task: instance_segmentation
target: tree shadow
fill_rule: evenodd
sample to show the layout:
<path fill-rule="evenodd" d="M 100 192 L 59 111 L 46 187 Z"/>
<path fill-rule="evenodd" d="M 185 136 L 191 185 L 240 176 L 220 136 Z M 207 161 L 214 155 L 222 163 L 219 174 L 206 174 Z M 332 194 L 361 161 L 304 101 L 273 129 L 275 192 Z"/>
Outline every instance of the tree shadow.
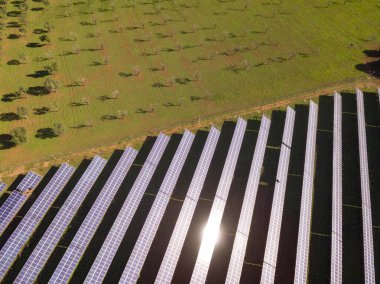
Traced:
<path fill-rule="evenodd" d="M 118 74 L 119 76 L 125 78 L 130 77 L 134 74 L 128 72 L 128 73 L 123 72 L 119 72 Z"/>
<path fill-rule="evenodd" d="M 88 66 L 100 66 L 104 65 L 104 64 L 98 61 L 94 61 Z"/>
<path fill-rule="evenodd" d="M 13 60 L 9 60 L 7 63 L 7 65 L 19 65 L 22 63 L 20 61 L 16 59 L 11 59 Z"/>
<path fill-rule="evenodd" d="M 10 34 L 6 37 L 9 39 L 19 39 L 21 36 L 22 35 L 16 34 Z"/>
<path fill-rule="evenodd" d="M 195 101 L 203 99 L 202 98 L 198 96 L 191 96 L 190 99 L 191 101 Z"/>
<path fill-rule="evenodd" d="M 9 28 L 20 28 L 21 26 L 21 24 L 15 21 L 12 21 L 8 22 L 6 27 Z"/>
<path fill-rule="evenodd" d="M 36 29 L 34 29 L 33 32 L 35 34 L 43 34 L 49 32 L 47 30 L 38 28 Z"/>
<path fill-rule="evenodd" d="M 0 134 L 0 150 L 4 150 L 9 149 L 16 146 L 16 144 L 12 142 L 12 136 L 8 134 Z"/>
<path fill-rule="evenodd" d="M 357 64 L 355 67 L 356 69 L 376 78 L 380 78 L 380 49 L 378 50 L 366 50 L 362 52 L 368 57 L 366 58 L 371 58 L 371 60 L 366 63 L 362 64 Z M 374 61 L 373 58 L 377 58 Z"/>
<path fill-rule="evenodd" d="M 20 117 L 17 113 L 11 112 L 7 112 L 9 113 L 1 113 L 0 116 L 0 121 L 10 121 L 19 120 L 20 118 Z"/>
<path fill-rule="evenodd" d="M 169 102 L 164 104 L 163 105 L 163 106 L 168 107 L 177 107 L 181 106 L 181 103 L 173 104 L 175 103 Z"/>
<path fill-rule="evenodd" d="M 45 9 L 42 7 L 34 7 L 36 8 L 32 8 L 29 10 L 34 11 L 41 11 Z"/>
<path fill-rule="evenodd" d="M 101 95 L 103 96 L 99 96 L 98 99 L 103 102 L 104 101 L 111 100 L 111 98 L 110 98 L 106 95 Z"/>
<path fill-rule="evenodd" d="M 176 83 L 181 84 L 187 84 L 192 81 L 188 78 L 184 77 L 183 78 L 179 77 L 180 78 L 176 78 L 175 81 Z"/>
<path fill-rule="evenodd" d="M 19 17 L 21 15 L 21 11 L 11 11 L 7 13 L 7 16 L 10 17 Z"/>
<path fill-rule="evenodd" d="M 52 128 L 41 128 L 39 129 L 38 129 L 36 134 L 35 137 L 37 138 L 44 139 L 57 137 L 57 136 Z"/>
<path fill-rule="evenodd" d="M 26 47 L 33 48 L 38 48 L 43 46 L 45 45 L 37 42 L 30 42 L 26 44 Z"/>
<path fill-rule="evenodd" d="M 69 103 L 69 106 L 74 107 L 78 107 L 88 105 L 87 103 L 81 102 L 73 102 Z"/>
<path fill-rule="evenodd" d="M 1 100 L 1 101 L 6 102 L 11 102 L 17 99 L 20 99 L 20 96 L 16 93 L 7 93 L 9 94 L 4 94 L 2 99 Z"/>
<path fill-rule="evenodd" d="M 40 108 L 34 108 L 33 110 L 35 115 L 43 115 L 49 112 L 50 112 L 50 108 L 46 107 L 42 107 Z"/>
<path fill-rule="evenodd" d="M 49 75 L 49 73 L 45 70 L 39 70 L 37 71 L 36 71 L 32 74 L 25 75 L 28 77 L 35 78 L 42 78 Z"/>
<path fill-rule="evenodd" d="M 144 109 L 140 108 L 139 107 L 136 111 L 136 113 L 140 113 L 143 114 L 148 113 L 148 111 Z"/>
<path fill-rule="evenodd" d="M 101 118 L 101 120 L 115 120 L 119 118 L 115 115 L 103 115 Z"/>
<path fill-rule="evenodd" d="M 28 94 L 35 96 L 40 96 L 49 94 L 49 91 L 43 86 L 36 86 L 34 87 L 29 87 L 27 91 Z"/>
<path fill-rule="evenodd" d="M 152 87 L 158 88 L 167 87 L 165 84 L 159 82 L 155 82 L 157 83 L 152 84 Z"/>
<path fill-rule="evenodd" d="M 94 25 L 96 24 L 89 22 L 83 21 L 79 23 L 81 24 L 79 25 L 85 26 Z"/>

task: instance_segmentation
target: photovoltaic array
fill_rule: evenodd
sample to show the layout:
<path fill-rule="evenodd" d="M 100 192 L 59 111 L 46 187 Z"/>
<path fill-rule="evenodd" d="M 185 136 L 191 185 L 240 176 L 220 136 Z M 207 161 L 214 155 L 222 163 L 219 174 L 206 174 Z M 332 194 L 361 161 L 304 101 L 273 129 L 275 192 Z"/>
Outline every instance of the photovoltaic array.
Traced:
<path fill-rule="evenodd" d="M 310 274 L 324 270 L 322 282 L 341 283 L 353 271 L 358 271 L 357 282 L 374 283 L 379 279 L 380 253 L 377 243 L 379 211 L 375 205 L 379 203 L 380 179 L 376 157 L 380 157 L 378 129 L 380 125 L 379 93 L 364 93 L 357 88 L 355 96 L 336 93 L 332 96 L 322 96 L 319 105 L 311 101 L 307 109 L 298 106 L 274 113 L 271 118 L 245 120 L 239 117 L 236 122 L 226 122 L 220 130 L 213 126 L 206 132 L 202 130 L 196 134 L 186 130 L 181 135 L 170 137 L 161 133 L 155 138 L 148 138 L 139 152 L 129 146 L 108 162 L 99 156 L 95 156 L 86 167 L 74 174 L 75 168 L 66 163 L 62 164 L 55 173 L 44 178 L 33 172 L 27 173 L 17 185 L 12 184 L 9 189 L 1 182 L 2 202 L 0 209 L 0 280 L 5 283 L 114 283 L 204 283 L 217 278 L 226 283 L 280 283 L 282 275 L 286 274 L 287 282 L 301 283 L 314 282 Z M 362 255 L 349 256 L 345 252 L 350 240 L 346 235 L 351 226 L 358 227 L 347 216 L 347 207 L 360 213 L 360 218 L 356 218 L 362 232 L 356 236 L 362 244 Z M 344 183 L 354 168 L 361 175 L 356 178 L 360 186 L 360 204 L 353 206 L 344 202 L 347 195 Z M 332 195 L 323 197 L 328 206 L 318 208 L 321 170 L 320 160 L 330 162 L 332 176 L 324 186 Z M 352 143 L 357 162 L 344 163 L 347 140 Z M 357 137 L 347 139 L 347 129 L 353 120 Z M 327 222 L 328 233 L 318 231 L 319 224 Z M 322 157 L 327 148 L 332 154 Z"/>

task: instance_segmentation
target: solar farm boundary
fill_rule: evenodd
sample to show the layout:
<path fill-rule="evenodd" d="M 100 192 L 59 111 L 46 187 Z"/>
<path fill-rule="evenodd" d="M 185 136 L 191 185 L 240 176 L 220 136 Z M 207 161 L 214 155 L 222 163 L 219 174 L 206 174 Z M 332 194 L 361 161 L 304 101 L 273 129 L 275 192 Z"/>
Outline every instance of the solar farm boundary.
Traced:
<path fill-rule="evenodd" d="M 264 259 L 261 277 L 261 283 L 274 283 L 280 234 L 281 230 L 282 218 L 286 188 L 290 156 L 291 151 L 295 117 L 295 112 L 292 108 L 288 107 L 287 110 L 284 130 L 282 140 L 279 162 L 276 179 L 274 194 L 267 239 L 265 249 Z"/>
<path fill-rule="evenodd" d="M 307 283 L 309 257 L 311 226 L 314 184 L 316 143 L 318 112 L 318 105 L 311 101 L 310 100 L 308 123 L 306 148 L 303 179 L 300 216 L 299 231 L 298 230 L 297 249 L 295 270 L 294 283 Z"/>
<path fill-rule="evenodd" d="M 261 122 L 259 133 L 251 166 L 242 207 L 238 225 L 235 237 L 227 274 L 226 283 L 230 284 L 235 283 L 239 283 L 243 266 L 244 260 L 252 218 L 258 189 L 264 157 L 266 147 L 268 138 L 271 121 L 263 115 Z"/>
<path fill-rule="evenodd" d="M 26 200 L 29 196 L 29 194 L 24 194 L 24 191 L 28 189 L 33 189 L 37 186 L 40 181 L 42 177 L 34 172 L 29 172 L 20 182 L 16 188 L 5 201 L 2 205 L 0 209 L 0 236 L 1 236 L 11 221 L 17 214 Z"/>
<path fill-rule="evenodd" d="M 83 255 L 89 244 L 112 201 L 134 161 L 137 155 L 137 151 L 131 147 L 127 147 L 113 170 L 107 181 L 84 220 L 59 263 L 51 279 L 52 279 L 57 282 L 58 279 L 54 280 L 57 277 L 67 282 L 73 274 L 76 267 Z M 64 275 L 58 272 L 60 271 L 64 272 Z"/>
<path fill-rule="evenodd" d="M 119 283 L 133 283 L 137 282 L 140 273 L 161 221 L 170 198 L 189 152 L 194 139 L 194 134 L 186 130 L 183 136 L 173 159 L 162 183 L 157 194 L 148 216 L 137 240 L 121 277 Z"/>
<path fill-rule="evenodd" d="M 158 137 L 135 182 L 130 191 L 103 244 L 95 260 L 90 269 L 85 280 L 85 283 L 97 283 L 102 282 L 126 232 L 129 226 L 141 200 L 146 189 L 149 184 L 150 180 L 154 173 L 166 147 L 169 141 L 169 137 L 161 133 Z M 59 275 L 54 279 L 59 280 Z M 57 283 L 53 281 L 49 281 L 52 283 Z"/>
<path fill-rule="evenodd" d="M 342 99 L 340 94 L 334 92 L 334 109 L 333 144 L 333 184 L 332 188 L 333 192 L 332 203 L 332 225 L 331 248 L 331 283 L 342 283 L 342 250 L 343 246 L 342 239 L 342 167 Z"/>
<path fill-rule="evenodd" d="M 74 217 L 77 211 L 102 171 L 107 161 L 99 156 L 95 156 L 75 186 L 48 228 L 31 254 L 13 283 L 34 283 L 39 273 L 43 267 L 64 233 L 66 229 Z"/>
<path fill-rule="evenodd" d="M 368 154 L 367 150 L 366 127 L 364 109 L 364 105 L 363 92 L 359 89 L 356 90 L 357 109 L 358 129 L 359 147 L 360 169 L 361 188 L 362 206 L 363 230 L 364 259 L 365 275 L 365 283 L 376 283 L 375 278 L 374 249 L 373 238 L 372 221 L 370 184 L 369 179 Z"/>
<path fill-rule="evenodd" d="M 195 209 L 197 203 L 207 175 L 218 141 L 220 135 L 220 131 L 214 127 L 212 127 L 209 133 L 203 150 L 187 193 L 174 229 L 172 234 L 157 276 L 155 282 L 156 284 L 171 283 L 174 272 L 187 234 Z"/>
<path fill-rule="evenodd" d="M 221 177 L 218 186 L 207 223 L 204 230 L 204 236 L 202 240 L 195 265 L 190 282 L 191 283 L 204 283 L 206 279 L 216 240 L 220 227 L 221 221 L 228 196 L 240 150 L 245 133 L 247 122 L 239 117 L 236 126 L 226 159 Z"/>
<path fill-rule="evenodd" d="M 75 168 L 64 162 L 46 186 L 32 206 L 17 227 L 3 247 L 0 252 L 0 281 L 2 280 L 22 249 L 30 238 L 34 231 L 42 220 L 46 213 L 74 172 Z"/>

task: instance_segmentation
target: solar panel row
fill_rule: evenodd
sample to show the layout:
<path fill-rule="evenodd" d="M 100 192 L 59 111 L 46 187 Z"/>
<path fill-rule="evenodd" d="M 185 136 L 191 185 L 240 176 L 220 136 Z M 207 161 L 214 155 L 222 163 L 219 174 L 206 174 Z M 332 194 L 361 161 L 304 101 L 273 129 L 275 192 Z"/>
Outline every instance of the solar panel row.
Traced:
<path fill-rule="evenodd" d="M 342 239 L 342 99 L 340 94 L 336 93 L 334 95 L 334 113 L 333 136 L 333 165 L 332 210 L 332 225 L 331 248 L 331 283 L 342 283 L 342 246 L 343 248 Z"/>
<path fill-rule="evenodd" d="M 274 193 L 273 202 L 265 250 L 263 268 L 261 278 L 261 283 L 273 283 L 274 281 L 280 235 L 281 230 L 282 216 L 283 211 L 289 165 L 292 142 L 295 117 L 295 112 L 292 108 L 288 107 L 287 110 L 284 130 L 283 135 L 278 168 Z"/>
<path fill-rule="evenodd" d="M 365 117 L 364 110 L 364 102 L 362 90 L 357 89 L 356 93 L 357 103 L 358 132 L 359 142 L 360 175 L 361 179 L 362 214 L 363 218 L 364 259 L 365 275 L 365 283 L 376 283 L 375 278 L 374 250 L 373 241 L 372 219 L 371 204 L 368 162 L 367 146 Z"/>
<path fill-rule="evenodd" d="M 270 125 L 271 121 L 263 115 L 261 122 L 260 130 L 255 149 L 245 193 L 242 207 L 234 242 L 226 279 L 226 283 L 239 283 L 243 265 L 248 239 L 256 198 L 264 157 L 267 142 L 269 134 Z"/>
<path fill-rule="evenodd" d="M 191 279 L 191 283 L 204 283 L 206 279 L 215 244 L 218 237 L 220 225 L 230 188 L 236 166 L 236 164 L 240 151 L 244 136 L 247 122 L 239 117 L 237 123 L 227 156 L 226 160 L 216 193 L 215 197 L 208 220 L 203 233 L 203 237 L 193 272 Z"/>
<path fill-rule="evenodd" d="M 106 160 L 98 156 L 95 156 L 90 164 L 85 171 L 65 202 L 40 240 L 15 280 L 14 283 L 31 283 L 35 282 L 36 278 L 48 259 L 76 213 L 81 204 L 87 195 L 106 164 Z"/>
<path fill-rule="evenodd" d="M 121 277 L 119 283 L 135 283 L 137 280 L 150 248 L 163 216 L 171 195 L 188 154 L 194 138 L 194 134 L 188 131 L 185 131 L 179 146 L 169 168 L 161 185 L 158 193 L 140 234 L 125 268 Z"/>
<path fill-rule="evenodd" d="M 18 211 L 19 211 L 29 195 L 24 194 L 24 191 L 28 189 L 34 189 L 41 179 L 41 176 L 33 172 L 29 172 L 22 180 L 18 185 L 16 190 L 13 191 L 3 204 L 0 209 L 0 236 L 3 233 L 11 221 L 16 215 Z"/>
<path fill-rule="evenodd" d="M 4 277 L 8 270 L 16 259 L 19 253 L 26 244 L 46 213 L 73 173 L 75 168 L 65 163 L 61 165 L 61 166 L 39 196 L 17 227 L 3 247 L 0 252 L 0 281 Z"/>
<path fill-rule="evenodd" d="M 307 283 L 307 276 L 309 260 L 310 233 L 311 225 L 311 219 L 313 199 L 314 180 L 315 162 L 316 142 L 318 111 L 318 106 L 311 100 L 309 110 L 307 137 L 305 158 L 304 167 L 302 192 L 299 229 L 298 235 L 296 261 L 294 283 Z"/>
<path fill-rule="evenodd" d="M 130 147 L 128 147 L 123 153 L 103 188 L 80 227 L 77 232 L 74 238 L 67 249 L 51 279 L 55 283 L 59 282 L 66 283 L 73 273 L 77 264 L 83 255 L 84 252 L 89 244 L 113 199 L 114 197 L 137 155 L 137 151 Z"/>
<path fill-rule="evenodd" d="M 157 139 L 148 157 L 128 195 L 116 219 L 113 224 L 111 229 L 98 254 L 85 280 L 86 283 L 101 283 L 103 280 L 113 259 L 128 228 L 136 211 L 146 189 L 168 143 L 169 137 L 163 134 L 160 134 Z M 53 281 L 61 278 L 58 271 L 54 279 L 53 277 L 51 283 L 57 283 Z"/>
<path fill-rule="evenodd" d="M 4 190 L 5 189 L 7 185 L 3 182 L 0 182 L 0 192 Z"/>
<path fill-rule="evenodd" d="M 34 189 L 41 179 L 41 176 L 31 171 L 27 173 L 27 174 L 22 180 L 17 187 L 17 190 L 23 192 L 30 189 Z"/>
<path fill-rule="evenodd" d="M 155 283 L 171 283 L 172 278 L 188 231 L 199 197 L 201 191 L 207 174 L 208 173 L 210 164 L 221 132 L 214 127 L 212 127 L 210 131 L 206 142 L 190 185 L 184 202 L 182 207 L 165 254 L 155 281 Z"/>

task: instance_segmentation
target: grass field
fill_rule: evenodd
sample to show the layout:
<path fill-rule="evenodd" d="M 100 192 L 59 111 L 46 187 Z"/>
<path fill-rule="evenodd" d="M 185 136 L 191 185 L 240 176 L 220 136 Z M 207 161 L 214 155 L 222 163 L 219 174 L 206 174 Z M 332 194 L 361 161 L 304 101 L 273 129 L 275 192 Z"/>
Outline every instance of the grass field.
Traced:
<path fill-rule="evenodd" d="M 0 137 L 6 138 L 11 129 L 20 126 L 27 128 L 28 143 L 7 149 L 5 141 L 0 152 L 0 171 L 4 174 L 25 164 L 25 168 L 59 157 L 64 159 L 74 153 L 84 153 L 90 149 L 126 143 L 136 137 L 147 134 L 155 134 L 160 130 L 196 122 L 200 119 L 265 105 L 288 99 L 300 94 L 348 82 L 366 81 L 368 76 L 355 67 L 368 61 L 364 51 L 378 48 L 380 40 L 380 5 L 377 0 L 359 1 L 258 0 L 150 1 L 109 1 L 51 0 L 48 7 L 38 0 L 28 1 L 29 8 L 26 14 L 26 32 L 23 36 L 19 31 L 18 1 L 8 1 L 7 7 L 8 15 L 0 19 L 3 24 L 0 75 Z M 66 127 L 64 136 L 42 139 L 35 136 L 38 130 L 49 128 L 58 121 Z M 48 77 L 55 78 L 61 85 L 57 92 L 37 94 Z M 14 115 L 18 106 L 28 107 L 30 114 L 27 119 L 18 119 Z M 58 71 L 51 76 L 44 73 L 44 65 L 57 62 Z M 18 98 L 14 95 L 21 86 L 29 90 L 26 98 Z M 41 43 L 39 38 L 44 33 L 51 38 L 51 43 Z M 119 110 L 129 112 L 124 119 L 116 118 Z M 85 78 L 85 86 L 74 86 L 78 78 Z M 120 91 L 117 99 L 109 99 L 114 90 Z M 50 111 L 53 103 L 58 103 L 58 112 Z M 55 27 L 49 32 L 45 26 L 46 21 Z M 93 123 L 93 127 L 80 127 L 87 121 Z M 20 59 L 20 54 L 27 54 L 26 62 Z M 90 105 L 82 104 L 84 97 Z"/>

